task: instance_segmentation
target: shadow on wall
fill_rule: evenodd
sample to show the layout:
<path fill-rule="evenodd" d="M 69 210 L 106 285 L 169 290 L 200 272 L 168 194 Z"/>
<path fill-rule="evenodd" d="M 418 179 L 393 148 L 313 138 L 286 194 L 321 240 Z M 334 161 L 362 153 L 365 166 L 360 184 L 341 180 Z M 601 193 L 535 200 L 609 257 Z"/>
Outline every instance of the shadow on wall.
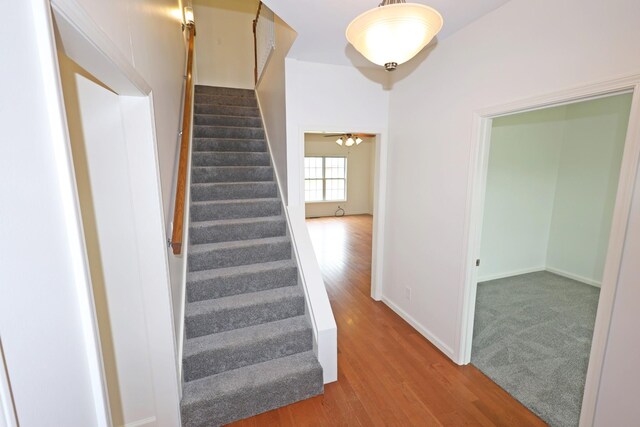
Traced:
<path fill-rule="evenodd" d="M 430 54 L 438 45 L 437 36 L 411 60 L 403 64 L 399 65 L 397 69 L 391 72 L 387 72 L 381 67 L 370 62 L 349 43 L 346 43 L 344 50 L 345 54 L 354 67 L 366 78 L 371 81 L 380 84 L 385 91 L 389 91 L 393 89 L 394 83 L 401 81 L 407 77 L 425 61 Z"/>
<path fill-rule="evenodd" d="M 95 307 L 98 324 L 101 348 L 109 399 L 110 412 L 114 425 L 124 425 L 124 415 L 117 371 L 114 343 L 108 304 L 106 286 L 96 220 L 96 215 L 89 173 L 89 166 L 82 125 L 76 80 L 77 76 L 82 76 L 106 89 L 112 91 L 89 73 L 59 51 L 59 59 L 61 79 L 75 174 L 87 254 L 88 258 Z"/>

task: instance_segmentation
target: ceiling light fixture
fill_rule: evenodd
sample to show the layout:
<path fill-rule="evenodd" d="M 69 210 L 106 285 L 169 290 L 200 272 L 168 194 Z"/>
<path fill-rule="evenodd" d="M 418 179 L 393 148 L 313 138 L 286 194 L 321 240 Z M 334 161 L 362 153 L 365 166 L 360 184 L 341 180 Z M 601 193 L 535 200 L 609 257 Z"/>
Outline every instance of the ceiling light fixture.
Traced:
<path fill-rule="evenodd" d="M 354 145 L 359 145 L 364 142 L 363 137 L 372 138 L 376 136 L 373 134 L 367 134 L 361 133 L 357 134 L 351 133 L 346 133 L 342 134 L 327 134 L 323 136 L 328 137 L 339 137 L 335 141 L 339 146 L 343 146 L 350 147 Z"/>
<path fill-rule="evenodd" d="M 407 3 L 403 0 L 384 0 L 378 7 L 365 12 L 354 19 L 347 28 L 346 33 L 347 40 L 353 45 L 355 49 L 373 63 L 384 67 L 388 71 L 395 70 L 398 65 L 408 61 L 418 53 L 432 40 L 442 27 L 443 19 L 439 12 L 429 6 L 413 3 Z"/>

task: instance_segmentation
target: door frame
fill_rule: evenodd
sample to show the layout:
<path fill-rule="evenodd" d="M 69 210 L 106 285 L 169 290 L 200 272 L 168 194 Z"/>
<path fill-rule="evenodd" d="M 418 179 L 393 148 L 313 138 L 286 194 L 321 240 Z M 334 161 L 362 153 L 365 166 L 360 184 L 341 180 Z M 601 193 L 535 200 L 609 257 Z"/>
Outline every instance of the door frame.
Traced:
<path fill-rule="evenodd" d="M 626 93 L 633 93 L 630 115 L 622 160 L 606 260 L 596 318 L 580 418 L 580 426 L 592 425 L 606 348 L 630 211 L 635 179 L 640 159 L 640 74 L 627 76 L 483 109 L 474 112 L 472 141 L 474 145 L 470 161 L 467 206 L 465 217 L 464 239 L 466 256 L 463 293 L 459 309 L 458 330 L 458 364 L 470 364 L 477 286 L 477 268 L 474 260 L 479 259 L 492 123 L 493 118 L 569 104 Z"/>
<path fill-rule="evenodd" d="M 297 156 L 298 163 L 297 174 L 297 203 L 304 208 L 305 204 L 304 195 L 304 179 L 305 133 L 343 133 L 344 129 L 357 129 L 361 133 L 375 134 L 375 155 L 373 175 L 374 182 L 373 199 L 372 251 L 371 272 L 371 282 L 370 297 L 376 301 L 382 301 L 383 262 L 384 256 L 384 228 L 386 213 L 387 166 L 388 150 L 388 138 L 386 129 L 374 129 L 358 126 L 343 126 L 339 127 L 333 126 L 310 125 L 302 127 L 299 133 L 300 151 Z M 296 194 L 294 190 L 289 196 L 291 198 Z M 324 129 L 319 131 L 316 129 Z"/>
<path fill-rule="evenodd" d="M 61 44 L 66 55 L 87 71 L 119 97 L 128 162 L 128 183 L 133 196 L 132 203 L 135 207 L 135 236 L 140 274 L 139 279 L 144 311 L 145 336 L 151 370 L 154 413 L 151 417 L 132 422 L 138 425 L 157 423 L 171 425 L 180 424 L 180 401 L 182 390 L 180 379 L 180 362 L 173 319 L 165 221 L 163 211 L 157 151 L 156 128 L 152 88 L 131 62 L 76 0 L 49 0 Z M 95 352 L 102 368 L 103 360 L 100 343 L 96 343 Z M 109 412 L 110 408 L 108 396 L 105 391 L 100 402 Z M 103 368 L 101 374 L 103 390 L 107 385 Z"/>

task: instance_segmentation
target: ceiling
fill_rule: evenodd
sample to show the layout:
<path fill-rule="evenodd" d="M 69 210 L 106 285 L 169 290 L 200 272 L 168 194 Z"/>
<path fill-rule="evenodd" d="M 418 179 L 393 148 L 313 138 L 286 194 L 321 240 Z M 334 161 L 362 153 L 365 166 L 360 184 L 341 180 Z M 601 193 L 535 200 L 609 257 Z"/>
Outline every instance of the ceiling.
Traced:
<path fill-rule="evenodd" d="M 288 56 L 294 58 L 307 61 L 342 65 L 375 66 L 362 57 L 346 40 L 345 31 L 351 20 L 360 14 L 378 5 L 380 0 L 263 0 L 266 5 L 297 31 L 298 37 Z M 436 38 L 441 41 L 478 18 L 503 5 L 507 0 L 409 0 L 414 3 L 421 3 L 433 7 L 443 15 L 444 27 Z"/>

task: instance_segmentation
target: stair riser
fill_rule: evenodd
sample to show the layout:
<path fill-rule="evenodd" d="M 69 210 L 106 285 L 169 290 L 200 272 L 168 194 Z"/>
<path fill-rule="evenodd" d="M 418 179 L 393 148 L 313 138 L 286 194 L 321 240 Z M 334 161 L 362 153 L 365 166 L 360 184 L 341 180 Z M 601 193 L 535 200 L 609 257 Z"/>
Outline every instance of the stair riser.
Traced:
<path fill-rule="evenodd" d="M 286 223 L 283 221 L 271 221 L 267 222 L 263 222 L 246 224 L 216 225 L 201 227 L 192 227 L 190 231 L 190 240 L 192 244 L 196 244 L 213 243 L 235 241 L 285 236 L 286 234 Z"/>
<path fill-rule="evenodd" d="M 235 127 L 231 127 L 209 126 L 199 125 L 194 127 L 194 137 L 199 138 L 224 138 L 247 139 L 265 139 L 265 134 L 263 128 Z"/>
<path fill-rule="evenodd" d="M 182 407 L 182 427 L 207 427 L 223 425 L 241 419 L 300 401 L 323 393 L 322 376 L 321 367 L 313 370 L 302 372 L 291 378 L 285 378 L 275 383 L 271 383 L 260 388 L 252 389 L 244 389 L 234 394 L 220 397 L 215 397 Z"/>
<path fill-rule="evenodd" d="M 240 127 L 261 128 L 262 126 L 262 122 L 261 118 L 257 117 L 224 116 L 216 115 L 200 115 L 196 114 L 194 117 L 194 124 L 197 125 L 220 126 Z"/>
<path fill-rule="evenodd" d="M 270 166 L 270 158 L 268 153 L 246 152 L 194 152 L 193 157 L 192 166 L 196 167 L 199 166 Z"/>
<path fill-rule="evenodd" d="M 215 95 L 201 94 L 199 93 L 195 95 L 195 104 L 222 105 L 236 106 L 257 107 L 257 102 L 255 97 L 234 96 L 225 96 Z"/>
<path fill-rule="evenodd" d="M 233 106 L 225 105 L 203 104 L 199 104 L 194 105 L 194 112 L 197 114 L 209 114 L 226 115 L 239 116 L 256 117 L 260 117 L 260 113 L 258 108 L 252 107 Z"/>
<path fill-rule="evenodd" d="M 189 339 L 231 330 L 275 321 L 303 315 L 305 311 L 305 303 L 303 295 L 253 306 L 224 310 L 198 315 L 187 316 L 185 319 L 185 325 L 187 337 Z"/>
<path fill-rule="evenodd" d="M 227 87 L 213 87 L 209 86 L 195 85 L 195 94 L 203 94 L 225 96 L 236 96 L 255 97 L 255 91 L 251 89 L 225 88 Z"/>
<path fill-rule="evenodd" d="M 281 214 L 281 204 L 278 198 L 273 201 L 265 201 L 245 203 L 227 203 L 223 204 L 193 205 L 191 208 L 191 221 L 208 221 L 226 219 L 255 218 L 261 217 L 276 216 Z"/>
<path fill-rule="evenodd" d="M 268 270 L 255 273 L 245 273 L 233 276 L 218 277 L 194 282 L 187 283 L 187 302 L 194 302 L 251 292 L 255 292 L 289 286 L 296 286 L 298 279 L 297 267 L 286 267 L 281 269 Z"/>
<path fill-rule="evenodd" d="M 275 183 L 271 182 L 257 182 L 248 184 L 240 183 L 196 184 L 191 186 L 191 197 L 193 201 L 235 200 L 244 199 L 267 198 L 273 198 L 277 197 L 277 187 Z"/>
<path fill-rule="evenodd" d="M 237 248 L 227 248 L 217 249 L 201 253 L 191 252 L 188 258 L 189 271 L 197 271 L 251 264 L 290 259 L 291 255 L 291 245 L 289 241 L 284 242 L 276 242 L 268 244 L 258 244 L 251 246 L 245 246 Z"/>
<path fill-rule="evenodd" d="M 246 182 L 273 181 L 273 169 L 270 167 L 194 167 L 192 171 L 192 183 L 207 183 L 230 182 Z"/>
<path fill-rule="evenodd" d="M 230 152 L 267 152 L 267 147 L 265 140 L 242 140 L 226 139 L 204 138 L 194 138 L 193 147 L 193 152 L 207 151 Z"/>
<path fill-rule="evenodd" d="M 306 329 L 290 331 L 279 336 L 268 339 L 257 339 L 253 342 L 248 344 L 230 348 L 221 348 L 203 352 L 183 359 L 184 381 L 191 381 L 226 371 L 302 352 L 312 350 L 313 345 L 311 328 Z"/>

